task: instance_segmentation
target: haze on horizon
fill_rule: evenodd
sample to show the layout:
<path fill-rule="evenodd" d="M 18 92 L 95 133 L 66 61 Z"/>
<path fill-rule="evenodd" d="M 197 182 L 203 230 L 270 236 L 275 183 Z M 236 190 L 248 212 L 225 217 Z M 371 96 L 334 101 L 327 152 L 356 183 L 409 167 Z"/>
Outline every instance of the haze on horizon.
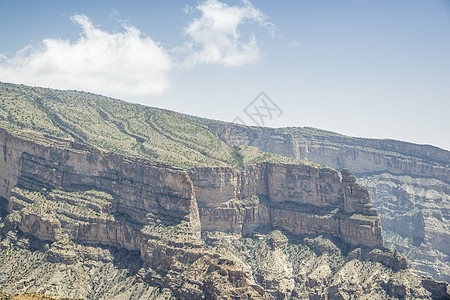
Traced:
<path fill-rule="evenodd" d="M 230 1 L 209 0 L 195 1 L 136 1 L 131 5 L 117 1 L 78 1 L 74 2 L 50 1 L 45 2 L 0 0 L 0 81 L 62 89 L 84 90 L 129 101 L 219 120 L 232 121 L 238 117 L 248 125 L 256 125 L 245 109 L 261 102 L 251 103 L 262 90 L 280 111 L 264 121 L 269 127 L 309 126 L 361 137 L 390 138 L 422 144 L 429 144 L 450 150 L 450 83 L 450 3 L 444 0 L 428 1 L 320 1 Z"/>

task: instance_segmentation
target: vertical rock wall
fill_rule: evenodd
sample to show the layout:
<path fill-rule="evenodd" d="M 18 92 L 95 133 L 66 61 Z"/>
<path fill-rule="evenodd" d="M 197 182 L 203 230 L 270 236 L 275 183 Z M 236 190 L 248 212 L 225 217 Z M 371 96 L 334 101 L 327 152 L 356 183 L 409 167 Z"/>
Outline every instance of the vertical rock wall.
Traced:
<path fill-rule="evenodd" d="M 382 245 L 381 227 L 377 211 L 372 206 L 368 192 L 365 188 L 357 184 L 354 176 L 347 169 L 341 172 L 342 180 L 335 170 L 328 168 L 316 168 L 304 165 L 291 165 L 267 163 L 260 163 L 243 172 L 236 172 L 229 168 L 198 168 L 190 171 L 190 176 L 193 181 L 199 206 L 199 213 L 203 231 L 217 230 L 239 234 L 245 234 L 258 227 L 272 227 L 284 229 L 292 233 L 301 235 L 310 234 L 329 234 L 339 237 L 348 242 L 355 245 L 378 246 Z"/>
<path fill-rule="evenodd" d="M 70 191 L 94 189 L 103 191 L 112 195 L 109 213 L 124 214 L 131 220 L 139 224 L 147 224 L 149 218 L 176 223 L 184 219 L 189 221 L 195 232 L 214 230 L 246 234 L 258 227 L 279 227 L 295 234 L 332 234 L 350 243 L 371 246 L 382 246 L 381 229 L 377 212 L 372 206 L 367 190 L 356 183 L 355 177 L 347 170 L 342 170 L 342 180 L 335 170 L 328 168 L 318 168 L 305 165 L 292 165 L 268 163 L 257 164 L 242 172 L 238 172 L 226 167 L 193 168 L 189 172 L 145 160 L 125 157 L 117 154 L 105 153 L 84 145 L 72 143 L 46 146 L 0 130 L 3 148 L 0 158 L 2 166 L 0 195 L 9 199 L 11 187 L 17 186 L 36 191 L 46 188 L 50 189 L 57 188 Z M 105 231 L 109 225 L 102 221 L 95 225 L 78 225 L 77 230 L 78 239 L 87 241 L 103 239 L 94 235 L 95 230 Z M 132 241 L 133 229 L 120 229 L 117 235 Z M 10 210 L 18 209 L 18 202 L 10 201 Z M 134 248 L 129 241 L 121 241 L 119 245 Z"/>
<path fill-rule="evenodd" d="M 9 211 L 18 210 L 23 207 L 17 197 L 11 197 L 11 191 L 14 186 L 37 192 L 54 189 L 73 191 L 100 190 L 112 195 L 111 202 L 108 206 L 108 212 L 129 220 L 131 225 L 123 229 L 118 221 L 96 220 L 87 223 L 79 222 L 73 234 L 79 241 L 107 243 L 132 249 L 139 249 L 140 246 L 131 241 L 140 242 L 139 238 L 134 237 L 142 226 L 156 220 L 177 224 L 183 220 L 189 222 L 193 234 L 199 238 L 200 226 L 194 188 L 189 176 L 185 171 L 140 159 L 129 158 L 115 154 L 105 153 L 84 145 L 70 143 L 63 145 L 44 145 L 19 136 L 12 135 L 0 129 L 0 142 L 3 146 L 0 156 L 0 196 L 9 199 Z M 24 212 L 21 227 L 25 231 L 33 231 L 38 223 L 39 215 Z M 54 228 L 42 225 L 42 238 L 53 240 L 58 239 L 45 233 L 55 232 Z M 52 226 L 61 226 L 54 221 Z M 139 224 L 135 229 L 131 224 Z M 47 222 L 41 217 L 42 224 Z"/>

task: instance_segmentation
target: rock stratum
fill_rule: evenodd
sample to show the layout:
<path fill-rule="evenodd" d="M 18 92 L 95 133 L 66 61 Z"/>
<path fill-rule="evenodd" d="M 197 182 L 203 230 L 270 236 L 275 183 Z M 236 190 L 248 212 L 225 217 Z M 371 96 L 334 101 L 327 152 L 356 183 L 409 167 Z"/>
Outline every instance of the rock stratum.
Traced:
<path fill-rule="evenodd" d="M 385 245 L 377 209 L 373 207 L 368 191 L 348 169 L 336 170 L 309 162 L 268 153 L 251 145 L 231 145 L 200 119 L 193 123 L 188 117 L 171 112 L 139 106 L 91 94 L 35 88 L 1 83 L 0 88 L 0 200 L 1 205 L 0 238 L 0 289 L 8 294 L 39 293 L 57 297 L 99 299 L 309 299 L 389 298 L 448 299 L 448 284 L 415 274 L 409 269 L 406 257 Z"/>
<path fill-rule="evenodd" d="M 369 190 L 374 206 L 378 209 L 384 231 L 385 242 L 407 256 L 413 268 L 420 274 L 431 276 L 437 279 L 450 282 L 450 152 L 429 145 L 420 145 L 392 140 L 382 140 L 354 138 L 311 128 L 263 129 L 206 121 L 207 126 L 222 140 L 230 146 L 253 146 L 263 151 L 311 161 L 330 166 L 337 169 L 347 168 L 354 172 L 359 182 Z"/>

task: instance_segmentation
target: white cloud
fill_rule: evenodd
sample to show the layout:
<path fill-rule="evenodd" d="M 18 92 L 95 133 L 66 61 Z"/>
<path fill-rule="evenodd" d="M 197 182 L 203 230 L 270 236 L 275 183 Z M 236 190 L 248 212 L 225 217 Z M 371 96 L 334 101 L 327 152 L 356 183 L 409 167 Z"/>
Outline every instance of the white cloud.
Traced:
<path fill-rule="evenodd" d="M 168 73 L 173 67 L 172 61 L 166 50 L 158 43 L 147 37 L 142 36 L 139 30 L 131 26 L 123 25 L 124 32 L 110 33 L 97 28 L 85 15 L 75 15 L 71 19 L 82 27 L 82 32 L 79 39 L 75 42 L 59 39 L 44 39 L 40 46 L 27 46 L 10 59 L 0 54 L 0 80 L 4 81 L 66 89 L 86 90 L 113 96 L 142 96 L 161 93 L 169 87 Z"/>
<path fill-rule="evenodd" d="M 242 25 L 250 23 L 255 23 L 260 26 L 271 29 L 272 24 L 266 22 L 266 16 L 248 1 L 243 1 L 243 6 L 230 6 L 215 0 L 208 0 L 196 6 L 196 11 L 200 12 L 201 16 L 193 20 L 185 29 L 185 33 L 191 40 L 185 45 L 189 52 L 186 60 L 186 64 L 191 67 L 197 64 L 205 63 L 216 64 L 227 66 L 238 66 L 246 64 L 253 63 L 259 59 L 260 55 L 260 50 L 255 39 L 254 35 L 243 37 L 239 29 Z"/>
<path fill-rule="evenodd" d="M 121 32 L 108 32 L 97 27 L 84 15 L 74 15 L 71 20 L 80 26 L 82 30 L 79 38 L 75 41 L 45 38 L 39 45 L 30 45 L 19 51 L 11 58 L 0 54 L 0 81 L 56 88 L 83 90 L 128 99 L 132 97 L 142 98 L 149 95 L 163 93 L 169 86 L 169 73 L 177 68 L 191 68 L 201 64 L 216 64 L 224 66 L 239 66 L 256 62 L 260 56 L 260 50 L 254 36 L 246 25 L 251 24 L 267 29 L 270 33 L 273 28 L 271 23 L 266 22 L 267 17 L 247 0 L 243 0 L 242 5 L 228 5 L 217 0 L 206 0 L 195 7 L 187 6 L 182 10 L 189 14 L 200 13 L 183 29 L 188 40 L 181 46 L 168 51 L 159 43 L 143 35 L 137 28 L 124 24 Z M 117 13 L 114 9 L 112 15 Z"/>

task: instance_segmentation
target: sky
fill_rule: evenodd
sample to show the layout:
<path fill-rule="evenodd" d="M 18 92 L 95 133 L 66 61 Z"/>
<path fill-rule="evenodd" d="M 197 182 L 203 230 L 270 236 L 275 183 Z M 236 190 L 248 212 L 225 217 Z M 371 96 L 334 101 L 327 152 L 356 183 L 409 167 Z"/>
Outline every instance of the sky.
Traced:
<path fill-rule="evenodd" d="M 273 127 L 309 126 L 358 137 L 388 138 L 436 146 L 450 151 L 450 0 L 334 0 L 264 1 L 260 0 L 140 1 L 61 1 L 0 0 L 0 81 L 62 89 L 74 89 L 97 93 L 127 101 L 213 119 Z"/>

